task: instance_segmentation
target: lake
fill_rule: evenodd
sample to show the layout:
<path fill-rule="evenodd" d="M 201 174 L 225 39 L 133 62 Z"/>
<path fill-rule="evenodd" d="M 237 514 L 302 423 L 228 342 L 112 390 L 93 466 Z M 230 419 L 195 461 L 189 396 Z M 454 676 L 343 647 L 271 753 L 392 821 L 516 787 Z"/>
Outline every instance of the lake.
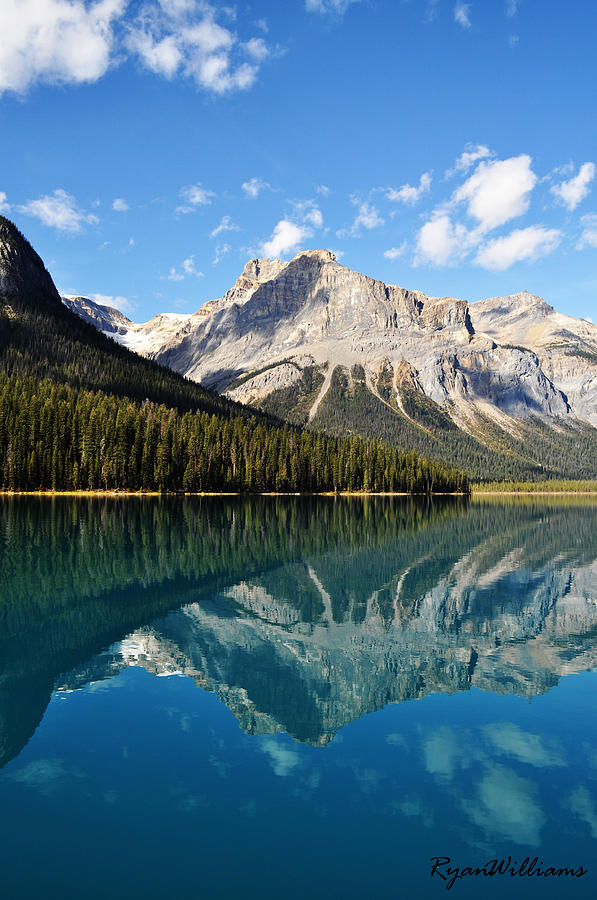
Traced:
<path fill-rule="evenodd" d="M 295 497 L 129 498 L 5 497 L 0 502 L 0 854 L 3 898 L 233 898 L 404 898 L 445 896 L 594 897 L 597 885 L 597 498 L 405 498 Z"/>

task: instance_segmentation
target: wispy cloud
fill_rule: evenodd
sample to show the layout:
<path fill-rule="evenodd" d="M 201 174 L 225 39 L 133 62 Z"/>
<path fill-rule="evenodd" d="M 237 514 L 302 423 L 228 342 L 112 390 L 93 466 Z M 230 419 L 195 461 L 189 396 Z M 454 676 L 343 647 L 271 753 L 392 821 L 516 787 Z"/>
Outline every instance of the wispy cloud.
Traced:
<path fill-rule="evenodd" d="M 216 246 L 214 258 L 211 265 L 215 266 L 218 265 L 223 258 L 231 251 L 231 247 L 228 243 L 224 243 L 224 244 Z"/>
<path fill-rule="evenodd" d="M 383 226 L 385 222 L 378 209 L 373 204 L 368 201 L 363 201 L 353 195 L 351 202 L 359 209 L 350 229 L 342 229 L 336 233 L 341 237 L 350 236 L 357 236 L 363 228 L 367 230 L 371 230 Z"/>
<path fill-rule="evenodd" d="M 465 29 L 471 29 L 470 10 L 471 4 L 460 2 L 456 2 L 454 9 L 454 18 L 455 22 Z"/>
<path fill-rule="evenodd" d="M 122 198 L 115 198 L 112 204 L 112 208 L 114 211 L 123 212 L 128 211 L 130 208 L 127 202 Z"/>
<path fill-rule="evenodd" d="M 8 212 L 11 208 L 10 204 L 7 201 L 7 195 L 4 191 L 0 191 L 0 213 Z"/>
<path fill-rule="evenodd" d="M 351 4 L 361 1 L 359 0 L 305 0 L 305 8 L 310 12 L 315 12 L 321 14 L 332 14 L 343 15 Z"/>
<path fill-rule="evenodd" d="M 192 254 L 182 262 L 180 270 L 173 266 L 167 276 L 161 276 L 162 280 L 167 280 L 177 282 L 184 280 L 186 276 L 191 276 L 199 278 L 204 277 L 204 273 L 196 268 L 195 259 L 195 255 Z"/>
<path fill-rule="evenodd" d="M 257 198 L 262 191 L 267 190 L 272 190 L 271 185 L 257 177 L 253 177 L 249 181 L 242 183 L 242 189 L 246 196 L 253 199 Z"/>
<path fill-rule="evenodd" d="M 19 212 L 36 218 L 44 224 L 66 232 L 75 233 L 80 232 L 85 224 L 98 224 L 99 220 L 95 215 L 86 213 L 79 207 L 75 198 L 63 189 L 58 189 L 49 195 L 44 195 L 36 200 L 32 200 L 19 207 Z"/>
<path fill-rule="evenodd" d="M 573 211 L 588 194 L 591 191 L 589 186 L 595 177 L 595 164 L 591 162 L 587 162 L 582 165 L 577 175 L 568 180 L 556 185 L 552 186 L 551 190 L 554 195 L 569 211 Z"/>
<path fill-rule="evenodd" d="M 393 247 L 385 251 L 384 251 L 383 255 L 385 258 L 393 261 L 400 257 L 405 255 L 407 248 L 407 244 L 405 240 L 399 247 Z"/>
<path fill-rule="evenodd" d="M 439 4 L 439 0 L 426 0 L 424 15 L 424 21 L 428 23 L 435 21 Z"/>
<path fill-rule="evenodd" d="M 506 0 L 506 17 L 513 17 L 516 15 L 518 10 L 519 0 Z"/>
<path fill-rule="evenodd" d="M 126 297 L 122 296 L 117 296 L 94 293 L 89 296 L 94 302 L 100 305 L 118 309 L 119 310 L 127 315 L 131 315 L 136 310 L 136 304 L 131 301 Z"/>
<path fill-rule="evenodd" d="M 449 178 L 456 174 L 465 173 L 477 162 L 481 160 L 495 155 L 486 145 L 467 143 L 464 151 L 456 161 L 452 169 L 446 171 L 446 178 Z"/>
<path fill-rule="evenodd" d="M 430 191 L 432 180 L 431 172 L 424 172 L 420 178 L 419 185 L 415 187 L 407 184 L 402 185 L 398 190 L 390 188 L 386 194 L 387 199 L 391 201 L 405 203 L 403 204 L 414 206 L 424 194 Z"/>
<path fill-rule="evenodd" d="M 180 196 L 186 202 L 176 208 L 176 212 L 184 214 L 192 212 L 199 206 L 203 206 L 211 204 L 212 200 L 216 195 L 214 192 L 203 187 L 201 183 L 184 187 L 180 190 Z"/>
<path fill-rule="evenodd" d="M 210 233 L 210 237 L 214 238 L 224 232 L 230 231 L 233 232 L 238 232 L 241 230 L 239 226 L 233 222 L 229 214 L 222 217 L 219 225 Z"/>
<path fill-rule="evenodd" d="M 577 244 L 577 249 L 581 250 L 588 247 L 593 248 L 597 248 L 597 214 L 589 214 L 582 217 L 581 220 L 582 233 Z"/>

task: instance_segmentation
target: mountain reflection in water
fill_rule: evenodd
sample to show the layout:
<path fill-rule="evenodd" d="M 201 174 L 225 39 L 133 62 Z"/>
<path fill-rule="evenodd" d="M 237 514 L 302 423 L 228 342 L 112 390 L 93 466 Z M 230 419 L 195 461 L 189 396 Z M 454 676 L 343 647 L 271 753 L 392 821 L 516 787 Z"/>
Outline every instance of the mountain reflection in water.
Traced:
<path fill-rule="evenodd" d="M 155 674 L 181 673 L 217 695 L 230 708 L 245 731 L 256 734 L 286 732 L 300 742 L 325 746 L 342 726 L 390 703 L 472 688 L 531 697 L 550 690 L 561 676 L 597 666 L 597 534 L 594 503 L 545 500 L 512 503 L 461 499 L 347 498 L 4 498 L 0 504 L 2 589 L 0 604 L 0 766 L 19 753 L 40 723 L 53 690 L 69 691 L 112 676 L 131 664 Z"/>

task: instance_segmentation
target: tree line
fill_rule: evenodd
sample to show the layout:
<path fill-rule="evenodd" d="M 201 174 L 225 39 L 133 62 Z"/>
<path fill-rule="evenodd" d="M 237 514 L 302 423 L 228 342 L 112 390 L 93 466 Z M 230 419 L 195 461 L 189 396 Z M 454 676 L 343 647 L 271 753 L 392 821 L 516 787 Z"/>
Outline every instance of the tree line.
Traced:
<path fill-rule="evenodd" d="M 376 440 L 365 440 L 357 436 L 341 439 L 280 423 L 276 425 L 253 416 L 223 416 L 203 410 L 185 412 L 148 400 L 140 401 L 29 376 L 0 375 L 0 486 L 7 490 L 119 490 L 207 492 L 212 491 L 358 491 L 427 493 L 433 491 L 468 491 L 468 477 L 462 472 Z"/>

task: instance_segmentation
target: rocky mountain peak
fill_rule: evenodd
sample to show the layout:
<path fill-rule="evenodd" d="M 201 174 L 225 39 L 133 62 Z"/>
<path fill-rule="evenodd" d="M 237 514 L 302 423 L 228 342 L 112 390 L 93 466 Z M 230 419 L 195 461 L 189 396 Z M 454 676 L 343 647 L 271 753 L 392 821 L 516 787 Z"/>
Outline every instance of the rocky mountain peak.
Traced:
<path fill-rule="evenodd" d="M 279 259 L 259 258 L 255 258 L 248 261 L 245 265 L 240 278 L 262 283 L 276 277 L 286 264 Z"/>
<path fill-rule="evenodd" d="M 0 296 L 23 294 L 30 298 L 49 300 L 60 303 L 60 298 L 51 278 L 41 259 L 15 225 L 5 217 L 0 216 Z"/>
<path fill-rule="evenodd" d="M 401 436 L 405 428 L 416 429 L 413 437 L 428 440 L 427 421 L 450 421 L 473 434 L 483 431 L 488 421 L 516 436 L 519 421 L 538 417 L 551 424 L 557 418 L 597 423 L 597 326 L 556 313 L 543 299 L 527 291 L 472 303 L 449 296 L 433 297 L 378 280 L 342 265 L 328 249 L 301 250 L 289 261 L 254 258 L 247 263 L 235 284 L 221 299 L 209 301 L 183 323 L 151 322 L 122 329 L 122 323 L 114 322 L 115 339 L 208 387 L 302 423 L 339 428 L 338 415 L 354 415 L 346 429 Z"/>
<path fill-rule="evenodd" d="M 322 249 L 316 250 L 301 251 L 295 255 L 292 261 L 293 262 L 300 260 L 307 262 L 314 261 L 323 263 L 330 262 L 337 262 L 335 254 L 326 249 Z"/>

